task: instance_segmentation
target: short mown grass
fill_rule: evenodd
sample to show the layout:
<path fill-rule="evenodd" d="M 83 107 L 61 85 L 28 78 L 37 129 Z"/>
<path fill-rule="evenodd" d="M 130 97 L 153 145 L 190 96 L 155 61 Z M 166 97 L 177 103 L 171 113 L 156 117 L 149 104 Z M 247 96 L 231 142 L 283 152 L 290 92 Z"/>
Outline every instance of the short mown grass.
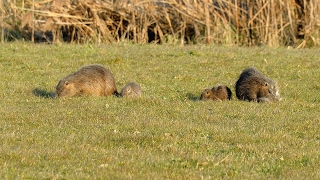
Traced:
<path fill-rule="evenodd" d="M 274 49 L 262 47 L 253 48 L 198 46 L 133 45 L 129 44 L 111 45 L 72 45 L 66 44 L 50 45 L 15 42 L 0 45 L 0 116 L 0 179 L 230 179 L 320 179 L 320 84 L 320 49 L 305 49 L 301 50 L 280 48 Z M 135 81 L 141 84 L 143 95 L 140 99 L 94 97 L 90 96 L 61 99 L 52 98 L 56 85 L 60 79 L 83 66 L 95 63 L 101 64 L 109 68 L 114 74 L 119 91 L 128 81 Z M 249 66 L 255 66 L 266 75 L 279 83 L 283 100 L 279 102 L 258 104 L 236 100 L 234 85 L 241 71 Z M 233 90 L 233 100 L 224 102 L 198 101 L 202 89 L 224 83 Z"/>

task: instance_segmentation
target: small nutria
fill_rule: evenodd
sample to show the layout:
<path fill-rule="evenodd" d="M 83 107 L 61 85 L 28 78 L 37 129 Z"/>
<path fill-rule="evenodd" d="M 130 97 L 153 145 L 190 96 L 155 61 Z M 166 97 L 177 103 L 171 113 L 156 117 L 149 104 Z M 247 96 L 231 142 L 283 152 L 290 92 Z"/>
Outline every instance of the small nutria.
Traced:
<path fill-rule="evenodd" d="M 238 80 L 237 79 L 235 90 L 236 88 L 236 95 L 239 100 L 245 100 L 259 102 L 266 102 L 279 101 L 280 99 L 280 95 L 279 88 L 277 82 L 273 81 L 272 79 L 268 78 L 265 76 L 255 68 L 251 67 L 252 68 L 245 69 L 241 74 Z"/>
<path fill-rule="evenodd" d="M 91 64 L 93 65 L 84 66 L 74 73 L 71 74 L 60 80 L 56 87 L 56 91 L 57 97 L 70 97 L 80 95 L 88 95 L 103 96 L 118 95 L 118 94 L 113 74 L 106 68 L 100 65 L 96 64 Z"/>
<path fill-rule="evenodd" d="M 214 100 L 231 100 L 232 96 L 232 94 L 231 89 L 224 85 L 217 85 L 219 86 L 215 86 L 212 88 L 205 88 L 200 97 L 200 100 L 205 100 L 209 99 Z"/>
<path fill-rule="evenodd" d="M 130 82 L 126 84 L 122 89 L 120 93 L 120 96 L 123 97 L 129 97 L 134 98 L 141 97 L 142 92 L 141 88 L 139 84 L 135 82 Z"/>

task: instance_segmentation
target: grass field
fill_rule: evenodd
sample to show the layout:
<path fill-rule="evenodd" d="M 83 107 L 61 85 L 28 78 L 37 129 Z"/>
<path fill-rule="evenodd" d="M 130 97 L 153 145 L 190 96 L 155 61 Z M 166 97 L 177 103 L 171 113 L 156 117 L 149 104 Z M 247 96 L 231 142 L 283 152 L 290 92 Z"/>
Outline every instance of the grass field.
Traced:
<path fill-rule="evenodd" d="M 49 45 L 18 42 L 0 45 L 0 117 L 0 179 L 320 179 L 320 59 L 320 50 L 316 49 L 252 48 L 200 46 L 132 45 L 128 44 L 114 45 L 69 45 L 65 44 Z M 141 99 L 130 99 L 111 97 L 79 97 L 64 99 L 53 99 L 49 97 L 60 79 L 83 66 L 93 63 L 102 64 L 110 69 L 114 75 L 119 91 L 128 81 L 135 81 L 141 84 L 143 95 Z M 279 83 L 283 100 L 276 103 L 253 103 L 236 100 L 234 85 L 242 70 L 251 66 L 255 66 L 266 75 Z M 229 86 L 233 92 L 233 100 L 224 102 L 202 101 L 197 100 L 204 88 L 223 83 Z"/>

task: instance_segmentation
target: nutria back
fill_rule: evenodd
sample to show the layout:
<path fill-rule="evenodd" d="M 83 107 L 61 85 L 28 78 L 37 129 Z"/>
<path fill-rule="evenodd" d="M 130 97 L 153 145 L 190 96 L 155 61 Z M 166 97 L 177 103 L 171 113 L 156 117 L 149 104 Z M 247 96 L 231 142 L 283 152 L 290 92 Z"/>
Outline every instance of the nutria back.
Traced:
<path fill-rule="evenodd" d="M 265 76 L 257 69 L 253 67 L 246 69 L 241 73 L 236 83 L 236 95 L 239 100 L 244 100 L 260 102 L 264 102 L 279 101 L 280 99 L 280 95 L 279 88 L 276 82 L 269 78 Z"/>
<path fill-rule="evenodd" d="M 139 84 L 135 82 L 130 82 L 126 84 L 122 89 L 120 93 L 121 98 L 122 97 L 126 97 L 135 98 L 141 97 L 142 93 L 142 90 Z"/>
<path fill-rule="evenodd" d="M 56 93 L 58 97 L 69 97 L 81 95 L 107 96 L 109 96 L 113 94 L 118 95 L 114 77 L 110 70 L 106 68 L 101 65 L 95 64 L 85 66 L 81 68 L 77 71 L 61 79 L 56 87 Z"/>
<path fill-rule="evenodd" d="M 231 100 L 232 96 L 232 92 L 231 92 L 230 88 L 224 85 L 217 85 L 219 86 L 215 86 L 212 88 L 205 88 L 200 97 L 200 100 L 209 100 L 207 99 L 214 100 Z"/>

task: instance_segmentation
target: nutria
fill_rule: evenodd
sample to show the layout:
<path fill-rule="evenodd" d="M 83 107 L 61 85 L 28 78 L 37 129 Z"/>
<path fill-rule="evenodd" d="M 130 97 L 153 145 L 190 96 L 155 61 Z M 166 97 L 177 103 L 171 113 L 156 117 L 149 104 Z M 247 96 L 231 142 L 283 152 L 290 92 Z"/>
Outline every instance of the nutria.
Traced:
<path fill-rule="evenodd" d="M 252 68 L 245 69 L 241 74 L 239 78 L 236 83 L 236 95 L 239 100 L 245 100 L 259 102 L 266 102 L 279 101 L 280 99 L 280 95 L 279 88 L 276 82 L 269 78 L 265 76 L 255 68 L 251 67 Z"/>
<path fill-rule="evenodd" d="M 116 86 L 113 74 L 106 68 L 102 66 L 97 64 L 92 65 L 84 66 L 74 73 L 71 74 L 60 80 L 56 88 L 56 95 L 59 97 L 70 97 L 80 95 L 88 95 L 103 96 L 118 95 Z"/>
<path fill-rule="evenodd" d="M 224 85 L 217 85 L 219 86 L 215 86 L 212 88 L 205 88 L 200 97 L 200 100 L 205 100 L 209 99 L 214 100 L 231 100 L 232 94 L 231 89 Z"/>
<path fill-rule="evenodd" d="M 141 97 L 142 92 L 141 88 L 139 84 L 135 82 L 130 82 L 126 84 L 122 89 L 120 93 L 120 96 L 123 97 L 129 97 L 134 98 Z"/>

